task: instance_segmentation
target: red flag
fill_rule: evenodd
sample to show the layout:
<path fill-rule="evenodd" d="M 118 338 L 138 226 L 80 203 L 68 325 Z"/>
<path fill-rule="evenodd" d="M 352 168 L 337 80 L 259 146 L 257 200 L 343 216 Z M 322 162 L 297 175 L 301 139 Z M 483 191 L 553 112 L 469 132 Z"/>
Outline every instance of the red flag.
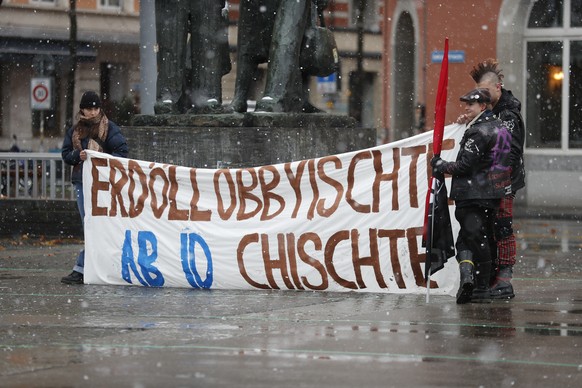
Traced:
<path fill-rule="evenodd" d="M 435 155 L 440 155 L 442 144 L 444 129 L 444 125 L 446 113 L 447 94 L 448 82 L 448 59 L 449 45 L 448 38 L 445 38 L 445 45 L 438 86 L 435 107 L 435 115 L 433 141 L 433 151 Z"/>
<path fill-rule="evenodd" d="M 444 180 L 444 176 L 437 177 L 431 176 L 426 202 L 423 244 L 426 248 L 425 271 L 425 280 L 429 279 L 431 274 L 441 269 L 448 258 L 454 256 L 454 242 L 448 208 L 448 197 Z M 433 137 L 433 153 L 438 156 L 441 152 L 446 111 L 448 76 L 448 53 L 449 49 L 448 38 L 445 38 L 445 45 L 438 86 L 435 107 L 435 117 Z M 427 289 L 431 286 L 427 282 Z"/>
<path fill-rule="evenodd" d="M 449 49 L 448 38 L 445 38 L 445 45 L 441 67 L 435 105 L 435 115 L 433 137 L 433 155 L 440 155 L 444 131 L 444 124 L 446 113 L 446 106 L 448 82 L 448 55 Z M 426 199 L 425 209 L 424 232 L 423 236 L 425 241 L 429 237 L 427 236 L 428 226 L 429 206 L 432 202 L 431 197 L 431 192 L 433 189 L 434 177 L 431 176 Z"/>

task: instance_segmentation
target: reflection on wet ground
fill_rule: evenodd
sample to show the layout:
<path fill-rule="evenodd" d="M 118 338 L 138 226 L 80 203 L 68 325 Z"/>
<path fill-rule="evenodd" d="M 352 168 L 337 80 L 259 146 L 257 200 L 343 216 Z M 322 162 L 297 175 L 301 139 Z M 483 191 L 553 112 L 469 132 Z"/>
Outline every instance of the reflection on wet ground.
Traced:
<path fill-rule="evenodd" d="M 423 295 L 273 291 L 212 291 L 96 286 L 64 286 L 57 281 L 67 272 L 79 247 L 75 245 L 3 245 L 0 249 L 0 386 L 112 386 L 329 387 L 488 386 L 497 387 L 543 386 L 582 387 L 582 226 L 576 221 L 522 220 L 516 221 L 519 257 L 515 270 L 516 299 L 481 305 L 456 305 L 452 296 L 432 296 L 428 305 Z"/>

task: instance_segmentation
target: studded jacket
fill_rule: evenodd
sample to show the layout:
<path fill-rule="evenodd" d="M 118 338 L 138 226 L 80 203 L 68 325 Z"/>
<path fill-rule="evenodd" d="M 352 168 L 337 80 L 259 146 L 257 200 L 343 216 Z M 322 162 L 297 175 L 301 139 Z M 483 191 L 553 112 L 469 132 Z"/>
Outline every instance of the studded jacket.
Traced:
<path fill-rule="evenodd" d="M 495 117 L 491 111 L 486 110 L 472 122 L 466 130 L 460 144 L 460 149 L 455 162 L 443 162 L 442 171 L 452 175 L 452 183 L 450 196 L 456 201 L 472 200 L 476 202 L 499 199 L 511 193 L 510 166 L 511 135 L 508 130 L 503 126 L 501 121 Z"/>

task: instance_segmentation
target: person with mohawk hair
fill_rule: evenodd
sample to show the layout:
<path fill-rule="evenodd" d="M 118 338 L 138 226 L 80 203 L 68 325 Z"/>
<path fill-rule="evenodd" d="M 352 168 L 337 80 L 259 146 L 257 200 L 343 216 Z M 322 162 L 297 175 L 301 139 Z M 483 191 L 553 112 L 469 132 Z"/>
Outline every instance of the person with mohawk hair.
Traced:
<path fill-rule="evenodd" d="M 490 291 L 493 299 L 509 299 L 515 296 L 511 280 L 513 276 L 513 267 L 516 263 L 516 243 L 513 228 L 513 202 L 517 191 L 525 186 L 525 169 L 523 157 L 525 134 L 525 127 L 521 113 L 521 103 L 509 90 L 505 89 L 502 81 L 504 76 L 496 59 L 490 58 L 478 64 L 469 72 L 477 88 L 485 88 L 490 92 L 492 109 L 493 114 L 501 120 L 512 136 L 510 159 L 512 192 L 502 199 L 495 220 L 495 235 L 497 242 L 497 256 L 495 260 Z M 466 118 L 462 116 L 458 119 L 458 123 L 466 123 Z"/>
<path fill-rule="evenodd" d="M 496 255 L 495 227 L 494 223 L 500 201 L 511 192 L 511 169 L 509 163 L 511 148 L 511 135 L 499 118 L 495 117 L 490 109 L 491 99 L 489 91 L 483 87 L 471 91 L 460 97 L 468 120 L 464 135 L 459 144 L 460 148 L 455 161 L 446 161 L 437 155 L 432 158 L 433 175 L 440 174 L 448 174 L 452 176 L 450 196 L 455 202 L 455 215 L 460 227 L 455 245 L 457 261 L 459 265 L 460 282 L 456 298 L 456 304 L 475 303 L 489 303 L 492 299 L 490 288 L 492 264 Z"/>

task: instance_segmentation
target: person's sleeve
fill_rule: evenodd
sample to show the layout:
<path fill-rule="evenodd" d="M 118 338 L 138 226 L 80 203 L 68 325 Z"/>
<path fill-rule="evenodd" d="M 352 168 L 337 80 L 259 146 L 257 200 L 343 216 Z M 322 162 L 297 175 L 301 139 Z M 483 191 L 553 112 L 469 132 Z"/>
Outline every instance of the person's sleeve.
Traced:
<path fill-rule="evenodd" d="M 484 150 L 486 146 L 478 136 L 472 136 L 467 139 L 463 149 L 459 151 L 459 157 L 457 161 L 453 162 L 446 162 L 442 171 L 450 175 L 461 176 L 466 176 L 471 174 L 475 166 L 479 164 L 479 162 L 483 156 L 482 150 Z"/>
<path fill-rule="evenodd" d="M 73 129 L 72 127 L 68 130 L 63 142 L 62 150 L 61 152 L 63 161 L 68 164 L 73 166 L 78 164 L 81 162 L 80 155 L 80 151 L 75 149 L 74 148 L 72 142 L 72 135 Z"/>

